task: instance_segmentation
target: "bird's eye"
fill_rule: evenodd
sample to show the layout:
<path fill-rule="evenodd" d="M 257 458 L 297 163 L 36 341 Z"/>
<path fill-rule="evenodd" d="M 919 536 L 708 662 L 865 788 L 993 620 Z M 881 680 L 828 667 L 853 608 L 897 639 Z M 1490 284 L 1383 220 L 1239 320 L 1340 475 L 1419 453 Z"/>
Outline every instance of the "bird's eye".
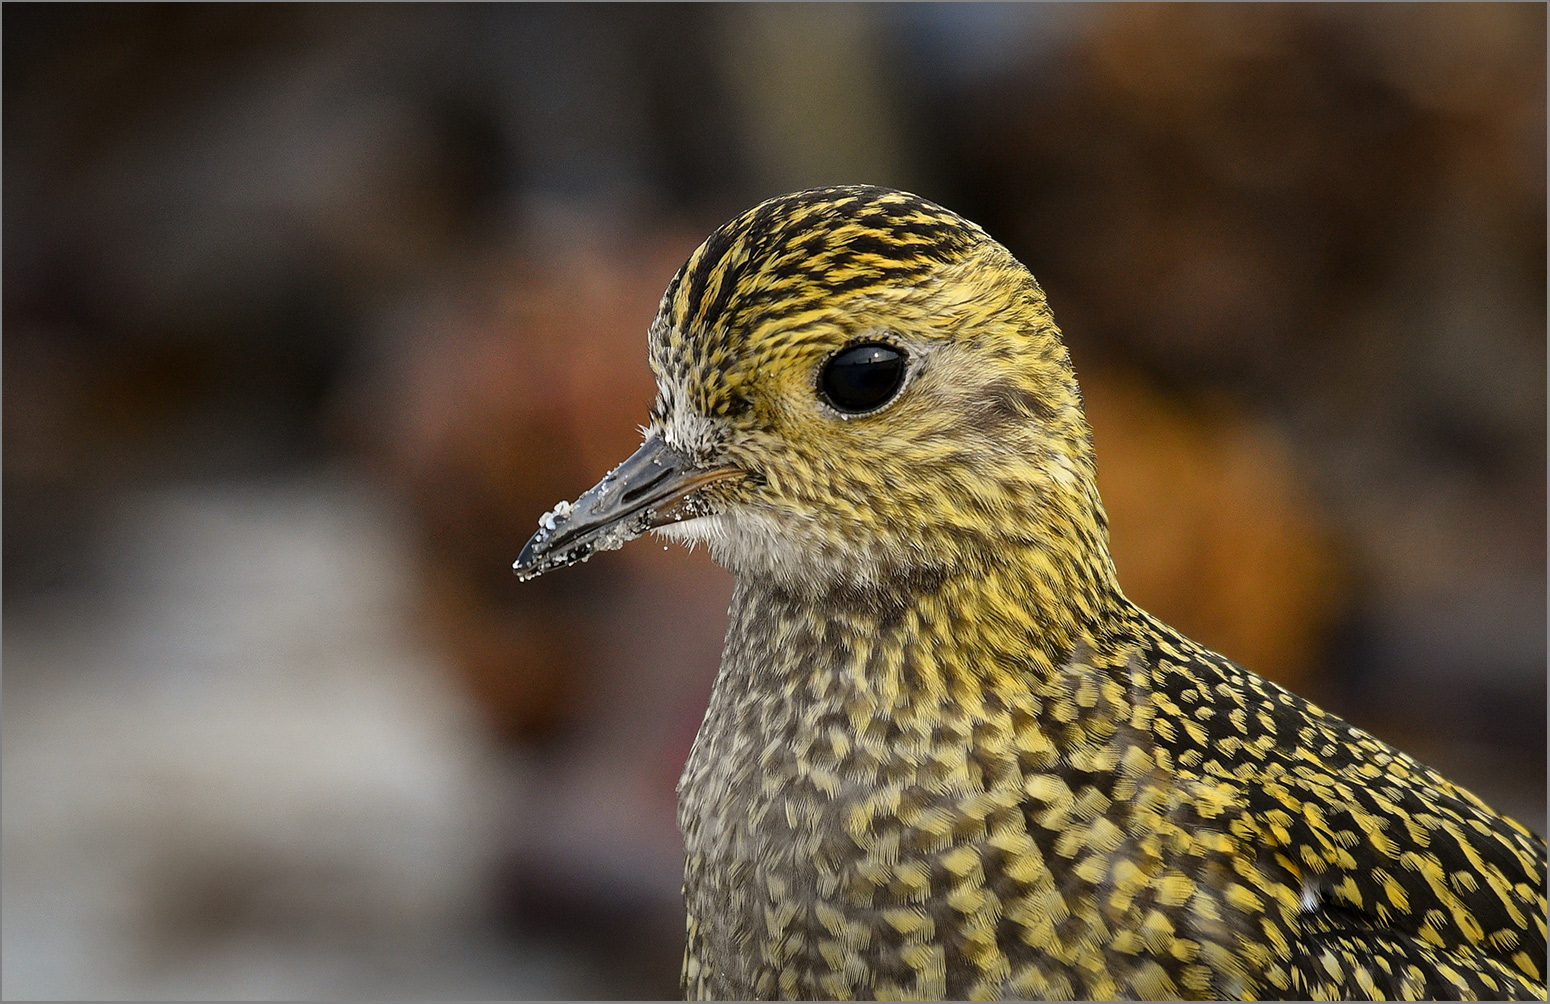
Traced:
<path fill-rule="evenodd" d="M 848 413 L 859 413 L 875 409 L 890 400 L 901 387 L 905 373 L 906 355 L 898 349 L 884 344 L 861 344 L 842 350 L 827 361 L 820 375 L 819 388 L 825 399 L 838 410 Z"/>

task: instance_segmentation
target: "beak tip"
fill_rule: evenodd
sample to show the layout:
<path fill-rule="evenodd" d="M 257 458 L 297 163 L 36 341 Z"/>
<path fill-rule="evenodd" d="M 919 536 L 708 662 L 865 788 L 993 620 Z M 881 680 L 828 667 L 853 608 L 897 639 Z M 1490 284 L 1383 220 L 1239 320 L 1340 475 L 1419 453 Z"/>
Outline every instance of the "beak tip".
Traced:
<path fill-rule="evenodd" d="M 578 555 L 568 559 L 563 556 L 556 560 L 553 545 L 556 534 L 570 519 L 575 510 L 573 503 L 563 501 L 539 519 L 539 529 L 526 542 L 512 566 L 514 572 L 520 581 L 529 581 L 550 570 L 571 563 L 575 560 L 584 560 L 584 556 Z"/>
<path fill-rule="evenodd" d="M 526 581 L 537 576 L 543 571 L 540 552 L 535 546 L 536 534 L 534 539 L 530 539 L 523 547 L 517 559 L 511 567 L 519 580 Z"/>

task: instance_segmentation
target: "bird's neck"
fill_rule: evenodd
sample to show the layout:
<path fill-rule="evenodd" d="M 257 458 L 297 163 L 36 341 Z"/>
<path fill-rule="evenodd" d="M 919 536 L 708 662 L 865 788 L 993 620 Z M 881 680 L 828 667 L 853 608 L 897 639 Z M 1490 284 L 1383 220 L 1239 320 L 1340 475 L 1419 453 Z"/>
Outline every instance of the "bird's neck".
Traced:
<path fill-rule="evenodd" d="M 988 701 L 1013 707 L 1059 681 L 1076 656 L 1093 663 L 1121 663 L 1133 647 L 1139 613 L 1118 590 L 1106 549 L 1098 560 L 1031 545 L 1006 548 L 997 559 L 945 572 L 915 572 L 864 588 L 848 582 L 826 590 L 796 591 L 764 578 L 740 578 L 733 599 L 721 693 L 774 696 L 798 703 L 831 704 L 858 723 L 863 719 L 940 715 L 946 707 L 973 714 Z"/>

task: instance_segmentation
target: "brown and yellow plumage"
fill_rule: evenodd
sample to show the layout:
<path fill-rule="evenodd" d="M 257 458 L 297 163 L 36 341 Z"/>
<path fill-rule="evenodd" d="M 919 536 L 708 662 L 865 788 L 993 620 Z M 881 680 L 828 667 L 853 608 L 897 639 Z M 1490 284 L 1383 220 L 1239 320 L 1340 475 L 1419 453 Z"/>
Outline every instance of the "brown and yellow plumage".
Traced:
<path fill-rule="evenodd" d="M 907 193 L 860 187 L 806 191 L 766 202 L 715 231 L 671 282 L 649 337 L 659 394 L 643 449 L 577 503 L 550 514 L 517 565 L 526 576 L 581 559 L 649 528 L 708 546 L 737 577 L 723 664 L 680 786 L 688 916 L 685 991 L 694 998 L 1545 998 L 1546 843 L 1405 754 L 1185 638 L 1129 603 L 1117 585 L 1076 378 L 1040 287 L 1025 268 L 974 224 Z M 855 345 L 879 345 L 906 362 L 892 395 L 875 408 L 845 409 L 824 396 L 826 366 Z"/>

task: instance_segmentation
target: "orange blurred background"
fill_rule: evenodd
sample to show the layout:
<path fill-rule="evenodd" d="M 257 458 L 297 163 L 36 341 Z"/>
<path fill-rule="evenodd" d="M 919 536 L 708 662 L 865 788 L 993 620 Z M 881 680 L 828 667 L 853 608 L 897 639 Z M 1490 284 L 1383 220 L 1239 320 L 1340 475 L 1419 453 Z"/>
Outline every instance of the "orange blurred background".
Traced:
<path fill-rule="evenodd" d="M 1536 5 L 755 5 L 11 6 L 4 21 L 4 366 L 3 991 L 7 997 L 674 997 L 682 936 L 674 788 L 718 660 L 731 579 L 704 556 L 648 540 L 525 585 L 509 569 L 540 513 L 579 494 L 634 448 L 652 396 L 644 334 L 668 278 L 710 228 L 764 197 L 816 184 L 866 182 L 915 190 L 982 223 L 1038 275 L 1066 334 L 1088 404 L 1120 578 L 1130 596 L 1185 632 L 1415 753 L 1542 834 L 1546 824 L 1545 9 Z"/>

